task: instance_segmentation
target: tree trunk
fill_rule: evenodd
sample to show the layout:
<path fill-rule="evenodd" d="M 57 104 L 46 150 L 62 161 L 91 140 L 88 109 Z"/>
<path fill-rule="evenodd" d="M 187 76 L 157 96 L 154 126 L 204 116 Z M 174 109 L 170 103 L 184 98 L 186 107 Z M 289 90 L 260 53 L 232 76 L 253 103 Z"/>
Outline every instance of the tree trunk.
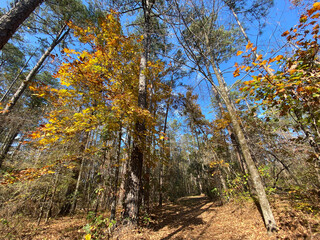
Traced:
<path fill-rule="evenodd" d="M 163 193 L 162 195 L 163 187 L 163 162 L 165 151 L 164 152 L 164 147 L 165 139 L 162 140 L 162 145 L 160 150 L 159 173 L 159 201 L 158 206 L 161 207 L 163 203 Z M 169 99 L 169 100 L 167 103 L 165 115 L 164 124 L 163 133 L 166 134 L 168 117 L 169 110 L 171 99 Z M 173 79 L 171 79 L 171 87 L 170 85 L 171 89 L 173 85 Z"/>
<path fill-rule="evenodd" d="M 29 73 L 24 81 L 22 82 L 17 90 L 6 105 L 2 112 L 2 115 L 5 116 L 9 114 L 9 113 L 13 108 L 27 87 L 30 82 L 34 79 L 35 75 L 36 75 L 46 59 L 52 51 L 64 38 L 68 33 L 69 29 L 65 32 L 64 31 L 67 26 L 65 25 L 60 31 L 54 40 L 41 57 L 38 61 L 36 65 L 34 67 Z"/>
<path fill-rule="evenodd" d="M 81 157 L 81 163 L 79 172 L 77 180 L 75 189 L 72 200 L 71 206 L 71 210 L 70 211 L 72 215 L 75 211 L 79 189 L 81 179 L 84 165 L 85 159 L 85 151 L 88 147 L 89 143 L 89 132 L 87 132 L 84 140 L 85 144 L 80 147 L 80 151 L 82 156 Z"/>
<path fill-rule="evenodd" d="M 31 55 L 25 64 L 20 70 L 18 74 L 17 74 L 15 78 L 11 83 L 4 95 L 1 97 L 0 102 L 1 103 L 3 103 L 6 97 L 7 97 L 14 85 L 17 81 L 23 72 L 26 67 L 27 67 L 29 62 L 33 56 L 34 55 Z"/>
<path fill-rule="evenodd" d="M 150 174 L 151 176 L 150 168 L 152 168 L 148 165 L 146 165 L 144 179 L 145 184 L 144 185 L 144 206 L 147 213 L 149 213 L 150 209 L 150 187 L 151 189 L 150 182 Z"/>
<path fill-rule="evenodd" d="M 120 165 L 121 147 L 122 130 L 122 126 L 120 124 L 120 128 L 118 136 L 117 157 L 116 162 L 115 171 L 113 187 L 113 194 L 111 206 L 111 213 L 110 220 L 114 220 L 116 216 L 117 197 L 118 191 L 119 172 Z"/>
<path fill-rule="evenodd" d="M 9 40 L 16 31 L 18 28 L 29 16 L 44 0 L 20 0 L 15 5 L 10 11 L 3 15 L 0 19 L 0 51 L 3 47 Z"/>
<path fill-rule="evenodd" d="M 49 190 L 49 185 L 46 189 L 45 195 L 44 196 L 42 200 L 43 201 L 40 208 L 39 216 L 37 222 L 37 226 L 39 226 L 44 212 L 44 208 L 46 204 L 47 197 Z"/>
<path fill-rule="evenodd" d="M 162 194 L 163 188 L 163 162 L 164 161 L 160 160 L 159 176 L 159 204 L 158 202 L 159 207 L 161 207 L 163 203 L 163 192 Z"/>
<path fill-rule="evenodd" d="M 130 157 L 131 149 L 131 137 L 130 133 L 127 133 L 127 142 L 126 146 L 127 150 L 126 152 L 127 156 L 126 159 L 127 159 L 125 163 L 123 163 L 122 174 L 122 178 L 120 186 L 119 203 L 119 204 L 124 206 L 125 188 L 126 178 L 128 171 L 128 165 Z"/>
<path fill-rule="evenodd" d="M 5 138 L 3 145 L 1 146 L 0 153 L 0 169 L 1 167 L 3 162 L 11 146 L 19 132 L 20 126 L 14 129 L 9 130 L 9 131 L 6 137 Z"/>
<path fill-rule="evenodd" d="M 229 5 L 229 7 L 232 12 L 232 14 L 233 14 L 240 29 L 244 37 L 248 44 L 250 41 L 250 40 L 248 36 L 245 31 L 245 30 L 242 25 L 234 9 Z M 264 65 L 262 65 L 266 72 L 271 76 L 275 75 L 273 73 L 273 72 Z M 253 50 L 253 54 L 254 53 L 256 58 L 258 58 L 258 54 L 256 50 Z"/>
<path fill-rule="evenodd" d="M 58 183 L 59 179 L 59 169 L 56 173 L 56 177 L 54 183 L 52 195 L 50 199 L 49 207 L 48 208 L 46 217 L 45 224 L 48 223 L 50 217 L 52 213 L 52 209 L 55 196 Z"/>
<path fill-rule="evenodd" d="M 144 153 L 145 145 L 145 123 L 142 119 L 137 119 L 135 124 L 135 128 L 133 136 L 133 147 L 131 157 L 128 164 L 128 170 L 129 170 L 125 186 L 124 215 L 123 213 L 124 224 L 134 225 L 138 225 L 139 205 L 139 197 Z M 139 84 L 138 103 L 138 107 L 142 109 L 147 109 L 147 82 L 146 75 L 148 54 L 149 52 L 151 14 L 151 10 L 153 3 L 148 0 L 142 0 L 142 6 L 144 13 L 144 50 L 141 56 L 140 67 Z"/>
<path fill-rule="evenodd" d="M 235 133 L 239 141 L 239 143 L 252 181 L 253 187 L 257 194 L 258 200 L 262 213 L 267 230 L 269 233 L 277 231 L 277 227 L 267 196 L 260 176 L 257 168 L 252 158 L 248 144 L 242 129 L 238 120 L 238 116 L 235 110 L 229 97 L 225 82 L 215 62 L 212 61 L 212 67 L 217 78 L 219 85 L 221 96 L 225 103 L 230 116 Z"/>

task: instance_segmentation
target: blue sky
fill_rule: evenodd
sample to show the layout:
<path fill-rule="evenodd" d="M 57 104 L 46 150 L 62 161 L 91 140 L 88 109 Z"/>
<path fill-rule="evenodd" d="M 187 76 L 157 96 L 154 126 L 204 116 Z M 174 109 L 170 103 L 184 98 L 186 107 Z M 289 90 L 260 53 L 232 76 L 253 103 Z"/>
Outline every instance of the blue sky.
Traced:
<path fill-rule="evenodd" d="M 263 29 L 263 34 L 258 37 L 258 33 L 256 23 L 252 23 L 246 22 L 247 32 L 251 41 L 254 43 L 258 42 L 258 51 L 265 56 L 270 56 L 271 51 L 280 49 L 285 43 L 285 38 L 281 37 L 281 34 L 292 27 L 297 24 L 299 20 L 300 14 L 296 8 L 293 8 L 289 0 L 275 0 L 274 5 L 266 19 L 266 25 Z M 199 103 L 201 106 L 203 111 L 207 118 L 211 119 L 214 114 L 209 112 L 213 111 L 210 105 L 209 92 L 208 92 L 210 88 L 209 84 L 202 81 L 201 84 L 197 84 L 198 88 L 194 91 L 199 94 Z M 241 63 L 242 60 L 241 57 L 233 57 L 226 63 L 220 65 L 221 69 L 224 73 L 224 77 L 228 85 L 230 86 L 238 80 L 243 78 L 244 74 L 242 74 L 236 78 L 233 77 L 234 66 L 235 62 Z M 239 46 L 239 50 L 245 49 L 245 45 Z M 195 80 L 190 80 L 191 84 Z"/>
<path fill-rule="evenodd" d="M 264 55 L 269 53 L 273 50 L 277 50 L 285 43 L 280 35 L 285 31 L 289 29 L 298 23 L 299 15 L 298 10 L 293 8 L 289 0 L 275 0 L 275 4 L 266 19 L 266 26 L 263 30 L 263 34 L 257 38 L 257 28 L 256 23 L 250 23 L 246 22 L 246 25 L 251 41 L 255 43 L 258 38 L 258 51 Z M 201 80 L 200 75 L 194 74 L 191 78 L 182 80 L 186 83 L 195 88 L 195 93 L 199 94 L 199 102 L 205 114 L 209 119 L 214 116 L 210 113 L 211 109 L 209 96 L 210 86 L 207 82 Z M 232 74 L 234 70 L 233 66 L 235 62 L 241 62 L 241 57 L 235 57 L 226 63 L 220 65 L 221 69 L 224 73 L 224 76 L 229 86 L 242 77 L 234 78 Z M 10 0 L 0 0 L 0 7 L 2 8 L 9 9 L 9 4 Z M 239 50 L 245 48 L 245 44 L 244 46 L 239 46 Z"/>

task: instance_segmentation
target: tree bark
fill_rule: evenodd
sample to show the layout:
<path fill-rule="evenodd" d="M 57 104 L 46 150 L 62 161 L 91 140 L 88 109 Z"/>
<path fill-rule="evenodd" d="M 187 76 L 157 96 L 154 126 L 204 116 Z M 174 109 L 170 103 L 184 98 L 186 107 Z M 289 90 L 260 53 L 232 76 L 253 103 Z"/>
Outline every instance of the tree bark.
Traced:
<path fill-rule="evenodd" d="M 125 195 L 123 221 L 124 224 L 134 225 L 138 225 L 139 207 L 139 200 L 141 180 L 143 162 L 145 145 L 145 124 L 144 120 L 137 119 L 135 124 L 135 128 L 133 136 L 133 147 L 131 157 L 128 166 L 129 170 L 125 186 Z M 151 9 L 154 2 L 147 0 L 142 0 L 142 6 L 144 14 L 144 50 L 141 56 L 140 67 L 139 84 L 138 103 L 138 107 L 142 109 L 147 109 L 147 81 L 146 76 L 148 53 L 149 53 L 150 37 Z"/>
<path fill-rule="evenodd" d="M 234 9 L 229 5 L 229 7 L 232 12 L 232 14 L 233 14 L 240 29 L 244 37 L 248 44 L 250 41 L 250 40 L 248 36 L 245 31 L 245 30 L 242 25 Z M 266 72 L 271 76 L 275 75 L 273 73 L 273 72 L 264 65 L 262 65 Z M 258 58 L 258 54 L 256 50 L 253 50 L 253 54 L 254 53 L 256 58 Z"/>
<path fill-rule="evenodd" d="M 116 216 L 117 197 L 118 191 L 119 174 L 120 162 L 121 151 L 122 133 L 122 127 L 120 124 L 120 128 L 118 136 L 117 156 L 116 162 L 115 171 L 113 187 L 113 194 L 111 206 L 111 211 L 110 220 L 114 220 Z"/>
<path fill-rule="evenodd" d="M 130 133 L 127 133 L 127 141 L 126 146 L 127 150 L 126 152 L 127 156 L 126 159 L 127 159 L 125 163 L 123 163 L 122 172 L 122 178 L 120 186 L 119 203 L 120 205 L 124 205 L 125 189 L 126 178 L 128 171 L 128 163 L 130 158 L 131 148 L 131 137 Z"/>
<path fill-rule="evenodd" d="M 15 78 L 11 83 L 4 95 L 1 97 L 0 102 L 1 103 L 3 103 L 6 97 L 7 97 L 15 83 L 16 83 L 20 76 L 23 72 L 26 67 L 27 67 L 29 62 L 33 56 L 34 55 L 31 55 L 25 64 L 20 70 L 18 74 L 17 74 Z"/>
<path fill-rule="evenodd" d="M 257 194 L 258 200 L 262 213 L 267 231 L 271 233 L 272 232 L 277 231 L 277 227 L 267 196 L 260 176 L 257 168 L 252 158 L 248 144 L 242 129 L 238 120 L 238 116 L 236 112 L 228 95 L 227 87 L 226 89 L 225 82 L 215 62 L 212 61 L 212 67 L 219 83 L 220 91 L 221 96 L 225 103 L 230 116 L 235 133 L 239 141 L 240 146 L 251 178 L 253 187 Z"/>
<path fill-rule="evenodd" d="M 85 138 L 84 137 L 84 142 L 80 147 L 80 151 L 82 156 L 81 157 L 81 162 L 78 176 L 74 192 L 71 205 L 71 208 L 70 211 L 72 215 L 75 211 L 77 200 L 78 196 L 77 196 L 79 191 L 80 183 L 82 176 L 84 166 L 85 158 L 85 150 L 88 148 L 89 144 L 89 132 L 87 132 Z"/>
<path fill-rule="evenodd" d="M 163 187 L 163 161 L 165 152 L 164 151 L 164 140 L 166 139 L 163 139 L 162 142 L 162 146 L 160 150 L 160 158 L 159 165 L 160 163 L 159 170 L 159 204 L 158 202 L 159 207 L 161 207 L 163 203 L 163 193 L 162 195 Z M 169 100 L 166 107 L 165 119 L 164 124 L 163 133 L 166 134 L 167 124 L 169 110 L 170 104 L 170 98 Z M 171 81 L 171 88 L 173 84 L 173 81 Z"/>
<path fill-rule="evenodd" d="M 46 216 L 45 224 L 47 224 L 49 220 L 50 216 L 51 218 L 53 204 L 55 196 L 58 183 L 59 179 L 59 170 L 57 170 L 56 175 L 56 177 L 54 183 L 52 195 L 50 199 L 50 201 Z"/>
<path fill-rule="evenodd" d="M 65 32 L 64 31 L 67 26 L 65 25 L 60 31 L 54 40 L 41 57 L 38 61 L 36 65 L 34 67 L 29 73 L 24 81 L 22 82 L 17 90 L 6 105 L 2 112 L 2 115 L 5 116 L 9 114 L 9 113 L 13 108 L 23 93 L 29 84 L 34 78 L 43 64 L 46 59 L 52 51 L 64 38 L 68 33 L 69 29 Z"/>
<path fill-rule="evenodd" d="M 43 201 L 40 208 L 39 216 L 37 222 L 37 226 L 39 226 L 44 212 L 44 208 L 46 204 L 47 197 L 49 190 L 49 185 L 46 189 L 45 195 L 44 196 L 42 200 Z M 41 201 L 40 202 L 41 204 Z"/>
<path fill-rule="evenodd" d="M 14 141 L 14 140 L 18 134 L 20 129 L 20 124 L 17 128 L 9 130 L 9 131 L 6 137 L 5 138 L 3 145 L 1 146 L 0 153 L 0 169 L 2 166 L 2 164 L 11 146 Z"/>
<path fill-rule="evenodd" d="M 7 43 L 18 28 L 29 16 L 44 0 L 20 0 L 10 11 L 3 15 L 0 19 L 0 51 L 6 43 Z"/>

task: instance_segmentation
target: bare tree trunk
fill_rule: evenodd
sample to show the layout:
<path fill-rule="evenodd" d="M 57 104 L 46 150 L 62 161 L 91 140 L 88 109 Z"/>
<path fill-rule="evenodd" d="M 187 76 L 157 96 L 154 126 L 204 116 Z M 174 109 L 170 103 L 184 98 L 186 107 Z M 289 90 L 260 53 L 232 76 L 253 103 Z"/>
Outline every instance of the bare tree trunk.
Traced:
<path fill-rule="evenodd" d="M 46 216 L 45 224 L 48 223 L 50 217 L 52 213 L 52 209 L 55 196 L 58 183 L 59 179 L 59 171 L 56 172 L 56 177 L 54 182 L 52 196 L 51 196 L 49 205 Z"/>
<path fill-rule="evenodd" d="M 82 155 L 81 158 L 81 163 L 79 172 L 75 189 L 73 197 L 71 206 L 71 210 L 70 211 L 72 215 L 75 211 L 78 195 L 80 183 L 82 176 L 85 159 L 85 151 L 88 147 L 89 141 L 89 133 L 86 133 L 85 141 L 85 145 L 81 147 L 83 149 L 80 149 Z"/>
<path fill-rule="evenodd" d="M 135 131 L 133 137 L 133 148 L 131 157 L 128 165 L 129 171 L 127 176 L 127 180 L 125 186 L 126 192 L 125 190 L 124 212 L 123 216 L 124 224 L 134 225 L 138 225 L 139 207 L 139 196 L 142 170 L 144 154 L 145 144 L 145 124 L 143 120 L 137 118 L 135 125 Z M 146 77 L 147 63 L 148 56 L 150 43 L 150 32 L 151 14 L 151 10 L 153 3 L 149 0 L 142 0 L 142 5 L 144 13 L 144 51 L 141 56 L 140 67 L 139 84 L 138 103 L 138 107 L 142 109 L 147 109 L 147 81 Z"/>
<path fill-rule="evenodd" d="M 3 96 L 1 97 L 0 102 L 1 103 L 3 103 L 5 99 L 11 90 L 14 85 L 17 81 L 24 70 L 27 66 L 29 62 L 33 56 L 34 55 L 31 55 L 25 64 L 20 70 L 18 74 L 17 74 L 15 78 L 11 83 L 9 87 Z"/>
<path fill-rule="evenodd" d="M 244 173 L 247 173 L 244 165 L 241 158 L 243 154 L 242 153 L 239 144 L 239 142 L 234 133 L 234 132 L 233 128 L 229 125 L 227 127 L 227 132 L 231 140 L 232 144 L 235 149 L 237 160 L 241 169 Z M 222 116 L 224 112 L 224 108 L 221 100 L 220 95 L 216 87 L 212 86 L 212 90 L 218 105 L 219 110 L 221 115 Z M 208 76 L 211 80 L 213 83 L 213 78 L 211 73 L 210 68 L 208 64 L 205 64 L 208 74 Z"/>
<path fill-rule="evenodd" d="M 18 28 L 29 16 L 44 0 L 20 0 L 10 11 L 3 15 L 0 19 L 0 51 L 3 47 L 9 40 L 16 31 Z"/>
<path fill-rule="evenodd" d="M 165 152 L 164 151 L 164 138 L 162 141 L 162 146 L 160 150 L 160 158 L 159 165 L 160 163 L 159 170 L 159 203 L 159 207 L 161 207 L 163 203 L 163 193 L 162 195 L 163 187 L 163 160 Z M 163 133 L 166 134 L 167 124 L 168 117 L 169 107 L 170 102 L 167 103 L 167 104 L 165 116 L 164 126 Z M 173 84 L 173 81 L 172 82 Z"/>
<path fill-rule="evenodd" d="M 119 172 L 120 164 L 121 149 L 122 135 L 122 127 L 120 123 L 120 127 L 118 135 L 117 158 L 116 160 L 115 173 L 113 187 L 113 194 L 111 206 L 111 213 L 110 220 L 114 220 L 116 216 L 117 199 L 118 191 Z"/>
<path fill-rule="evenodd" d="M 262 213 L 266 227 L 268 232 L 272 232 L 277 231 L 277 226 L 265 191 L 260 175 L 256 166 L 252 158 L 248 144 L 242 129 L 238 120 L 238 116 L 235 110 L 229 97 L 227 89 L 225 85 L 225 82 L 222 76 L 220 71 L 216 65 L 216 63 L 212 61 L 211 63 L 215 74 L 219 83 L 219 87 L 221 96 L 225 103 L 230 116 L 235 133 L 239 141 L 240 146 L 252 181 L 253 187 L 257 194 L 258 200 Z"/>
<path fill-rule="evenodd" d="M 26 136 L 26 134 L 23 134 L 19 140 L 19 142 L 17 146 L 13 152 L 10 157 L 10 159 L 12 162 L 14 158 L 19 151 L 23 143 Z"/>
<path fill-rule="evenodd" d="M 69 29 L 68 30 L 64 32 L 67 26 L 66 25 L 62 27 L 62 28 L 54 40 L 51 44 L 43 54 L 34 67 L 29 73 L 26 78 L 20 85 L 16 92 L 15 93 L 11 98 L 4 108 L 1 115 L 5 116 L 9 114 L 9 113 L 13 108 L 29 84 L 34 78 L 43 64 L 46 59 L 52 51 L 65 37 L 68 33 Z"/>
<path fill-rule="evenodd" d="M 125 183 L 127 171 L 128 163 L 128 159 L 124 164 L 123 162 L 122 172 L 121 176 L 122 175 L 120 187 L 119 200 L 119 205 L 123 205 L 124 201 L 125 187 Z"/>
<path fill-rule="evenodd" d="M 44 207 L 46 204 L 47 197 L 49 190 L 49 185 L 46 190 L 45 195 L 44 195 L 42 204 L 40 208 L 39 216 L 37 221 L 37 225 L 39 226 L 44 212 Z"/>
<path fill-rule="evenodd" d="M 120 205 L 124 205 L 125 190 L 126 176 L 128 172 L 128 163 L 130 158 L 131 148 L 131 137 L 130 133 L 127 133 L 127 141 L 126 146 L 127 150 L 126 152 L 127 156 L 126 161 L 123 165 L 122 172 L 122 178 L 120 186 L 119 203 Z"/>
<path fill-rule="evenodd" d="M 5 138 L 3 145 L 1 146 L 0 153 L 0 169 L 5 158 L 11 146 L 19 132 L 20 126 L 18 127 L 14 129 L 10 129 L 8 132 L 7 136 Z"/>
<path fill-rule="evenodd" d="M 72 200 L 71 209 L 70 211 L 72 215 L 74 213 L 76 206 L 76 204 L 78 196 L 79 188 L 82 175 L 83 169 L 85 159 L 83 156 L 81 159 L 81 163 L 79 172 L 77 180 L 75 189 Z"/>
<path fill-rule="evenodd" d="M 243 27 L 235 11 L 231 5 L 229 5 L 229 7 L 232 12 L 232 14 L 233 14 L 240 29 L 244 37 L 248 44 L 250 41 L 250 40 Z M 273 76 L 274 75 L 273 72 L 264 65 L 262 65 L 263 67 L 270 76 Z M 258 58 L 258 54 L 256 50 L 252 51 L 254 52 L 256 58 Z"/>
<path fill-rule="evenodd" d="M 150 182 L 150 173 L 151 175 L 150 168 L 151 168 L 149 164 L 147 166 L 146 164 L 145 172 L 144 181 L 145 179 L 144 190 L 144 206 L 147 213 L 149 213 L 150 209 L 150 187 L 151 189 Z"/>
<path fill-rule="evenodd" d="M 158 204 L 160 208 L 162 206 L 163 202 L 163 162 L 164 161 L 160 160 L 159 176 L 159 204 Z"/>
<path fill-rule="evenodd" d="M 229 200 L 227 196 L 226 195 L 227 190 L 228 190 L 225 179 L 223 175 L 223 168 L 221 167 L 219 167 L 219 178 L 221 185 L 221 197 L 220 197 L 222 205 L 227 201 Z"/>

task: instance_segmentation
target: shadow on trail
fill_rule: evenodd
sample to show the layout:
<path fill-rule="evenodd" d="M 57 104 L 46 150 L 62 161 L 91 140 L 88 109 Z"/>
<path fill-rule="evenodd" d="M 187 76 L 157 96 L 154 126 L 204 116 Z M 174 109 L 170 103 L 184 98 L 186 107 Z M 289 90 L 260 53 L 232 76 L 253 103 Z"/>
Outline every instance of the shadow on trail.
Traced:
<path fill-rule="evenodd" d="M 157 225 L 150 225 L 154 231 L 158 231 L 164 227 L 168 227 L 169 229 L 173 229 L 178 228 L 173 232 L 172 232 L 165 237 L 161 238 L 161 240 L 165 240 L 169 239 L 178 233 L 187 228 L 193 229 L 197 226 L 206 224 L 200 216 L 200 215 L 206 211 L 216 203 L 211 202 L 207 197 L 201 196 L 197 196 L 195 197 L 188 197 L 180 199 L 176 204 L 171 204 L 165 205 L 161 208 L 155 209 L 157 212 Z"/>

